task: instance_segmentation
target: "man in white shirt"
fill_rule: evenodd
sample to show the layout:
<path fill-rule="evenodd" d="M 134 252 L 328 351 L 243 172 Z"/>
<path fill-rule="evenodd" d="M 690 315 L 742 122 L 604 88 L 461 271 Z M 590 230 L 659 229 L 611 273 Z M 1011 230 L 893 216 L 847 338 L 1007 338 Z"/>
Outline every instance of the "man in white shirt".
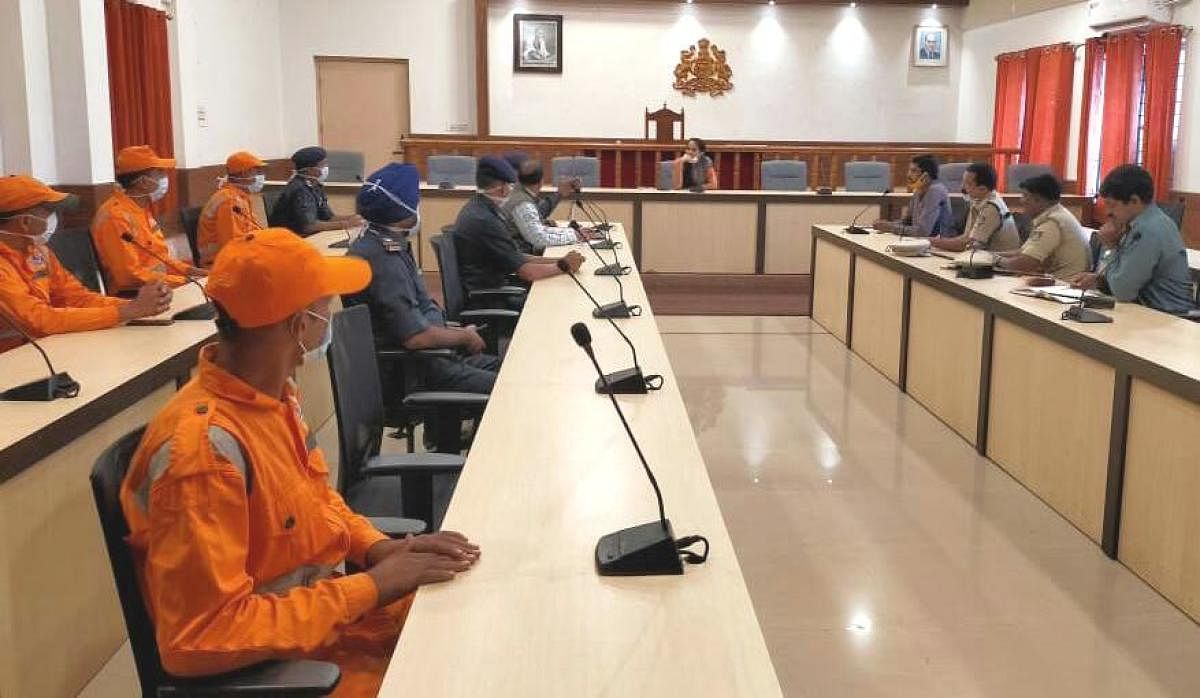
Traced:
<path fill-rule="evenodd" d="M 539 254 L 547 247 L 575 244 L 602 237 L 589 228 L 559 227 L 545 224 L 537 205 L 543 177 L 543 167 L 539 161 L 531 158 L 521 162 L 518 171 L 518 184 L 504 203 L 502 209 L 514 228 L 514 237 L 522 251 L 531 254 Z"/>

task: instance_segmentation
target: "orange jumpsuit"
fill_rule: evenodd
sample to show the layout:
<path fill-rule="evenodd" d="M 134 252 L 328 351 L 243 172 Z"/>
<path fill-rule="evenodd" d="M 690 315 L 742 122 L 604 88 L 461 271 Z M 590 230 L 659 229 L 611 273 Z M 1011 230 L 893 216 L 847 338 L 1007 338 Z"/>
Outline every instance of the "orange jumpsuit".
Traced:
<path fill-rule="evenodd" d="M 210 266 L 221 248 L 232 239 L 263 227 L 254 216 L 250 195 L 242 188 L 226 182 L 211 196 L 202 210 L 199 221 L 197 239 L 197 245 L 200 255 L 200 263 L 205 266 Z"/>
<path fill-rule="evenodd" d="M 129 541 L 139 565 L 147 605 L 154 621 L 161 659 L 168 673 L 185 676 L 220 673 L 272 658 L 306 658 L 337 662 L 343 673 L 336 696 L 374 696 L 382 680 L 412 596 L 378 609 L 378 588 L 366 573 L 341 575 L 333 569 L 347 559 L 361 566 L 368 549 L 384 537 L 364 518 L 352 512 L 328 482 L 329 470 L 302 418 L 293 385 L 282 400 L 264 395 L 214 364 L 215 344 L 202 349 L 197 374 L 150 424 L 122 485 L 121 502 L 131 530 Z"/>
<path fill-rule="evenodd" d="M 36 338 L 59 333 L 104 329 L 120 324 L 119 308 L 124 301 L 95 293 L 88 289 L 69 271 L 63 267 L 49 248 L 32 246 L 24 254 L 5 244 L 0 244 L 0 311 L 10 320 L 19 323 L 22 329 Z M 0 321 L 0 352 L 19 345 L 23 340 L 4 323 Z"/>
<path fill-rule="evenodd" d="M 91 232 L 101 266 L 104 270 L 109 293 L 115 294 L 124 291 L 135 291 L 146 284 L 161 280 L 174 288 L 186 283 L 186 274 L 190 265 L 172 258 L 162 232 L 155 218 L 118 188 L 109 199 L 97 210 L 91 226 Z M 170 264 L 165 264 L 134 244 L 125 242 L 120 236 L 127 231 L 143 246 L 150 249 Z"/>

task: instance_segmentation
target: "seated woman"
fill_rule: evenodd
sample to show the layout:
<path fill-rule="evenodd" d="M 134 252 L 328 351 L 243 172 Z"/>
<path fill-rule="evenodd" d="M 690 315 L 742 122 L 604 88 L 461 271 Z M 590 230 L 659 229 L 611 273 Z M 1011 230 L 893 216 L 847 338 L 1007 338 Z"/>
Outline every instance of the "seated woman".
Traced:
<path fill-rule="evenodd" d="M 672 174 L 672 189 L 677 190 L 684 189 L 695 190 L 718 189 L 717 176 L 713 162 L 707 153 L 707 147 L 703 140 L 696 138 L 688 139 L 685 153 L 673 161 Z"/>

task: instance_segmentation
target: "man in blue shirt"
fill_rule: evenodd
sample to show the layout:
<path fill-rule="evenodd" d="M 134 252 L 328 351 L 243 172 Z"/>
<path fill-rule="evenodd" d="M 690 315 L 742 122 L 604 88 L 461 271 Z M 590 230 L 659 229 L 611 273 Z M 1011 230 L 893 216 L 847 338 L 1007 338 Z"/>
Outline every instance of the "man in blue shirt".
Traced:
<path fill-rule="evenodd" d="M 1107 217 L 1116 232 L 1114 236 L 1102 236 L 1105 252 L 1096 273 L 1081 273 L 1072 279 L 1072 285 L 1081 288 L 1096 288 L 1122 301 L 1132 301 L 1168 313 L 1183 314 L 1195 308 L 1191 298 L 1191 282 L 1185 249 L 1177 226 L 1154 202 L 1154 184 L 1149 173 L 1138 165 L 1122 165 L 1111 171 L 1103 180 L 1099 192 L 1104 201 Z"/>
<path fill-rule="evenodd" d="M 435 358 L 422 362 L 424 373 L 414 379 L 420 389 L 491 393 L 501 361 L 495 357 L 481 353 L 485 344 L 474 326 L 447 327 L 443 310 L 429 296 L 421 273 L 411 253 L 409 237 L 419 231 L 419 173 L 412 164 L 391 163 L 368 177 L 357 198 L 357 211 L 368 223 L 368 228 L 350 247 L 349 253 L 368 261 L 373 277 L 367 288 L 347 299 L 350 304 L 365 303 L 369 308 L 375 337 L 383 344 L 413 350 L 447 348 L 462 352 L 453 358 Z M 385 375 L 383 379 L 386 394 L 393 377 Z"/>
<path fill-rule="evenodd" d="M 937 160 L 932 155 L 922 155 L 912 158 L 907 174 L 907 183 L 912 195 L 906 214 L 901 221 L 876 220 L 873 225 L 876 230 L 900 235 L 918 237 L 954 237 L 957 233 L 953 229 L 953 220 L 948 191 L 945 185 L 938 181 L 939 167 Z"/>

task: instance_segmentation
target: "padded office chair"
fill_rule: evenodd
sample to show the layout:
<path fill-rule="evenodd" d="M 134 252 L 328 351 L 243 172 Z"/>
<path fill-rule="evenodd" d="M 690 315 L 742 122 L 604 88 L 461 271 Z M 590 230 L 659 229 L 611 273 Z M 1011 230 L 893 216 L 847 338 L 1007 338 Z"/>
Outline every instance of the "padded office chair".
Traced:
<path fill-rule="evenodd" d="M 62 229 L 50 238 L 49 246 L 59 261 L 89 289 L 98 293 L 105 293 L 98 262 L 89 229 L 86 226 Z"/>
<path fill-rule="evenodd" d="M 960 195 L 956 196 L 952 195 L 949 199 L 952 216 L 952 227 L 956 235 L 960 235 L 965 232 L 967 218 L 969 214 L 969 204 L 965 196 Z"/>
<path fill-rule="evenodd" d="M 952 193 L 961 191 L 962 185 L 962 179 L 965 172 L 971 163 L 957 162 L 942 164 L 939 167 L 939 172 L 938 181 L 942 183 Z"/>
<path fill-rule="evenodd" d="M 91 471 L 90 482 L 133 654 L 143 697 L 174 696 L 267 696 L 294 697 L 327 696 L 335 689 L 341 677 L 337 664 L 305 660 L 275 661 L 262 663 L 237 671 L 204 678 L 180 678 L 169 675 L 162 666 L 153 625 L 144 602 L 132 553 L 126 542 L 129 530 L 120 502 L 119 493 L 130 462 L 145 432 L 143 427 L 124 436 L 102 453 Z"/>
<path fill-rule="evenodd" d="M 1181 200 L 1173 201 L 1160 201 L 1156 203 L 1163 211 L 1176 225 L 1182 233 L 1185 210 L 1185 202 Z"/>
<path fill-rule="evenodd" d="M 808 191 L 808 163 L 800 160 L 764 160 L 761 165 L 761 190 L 787 191 Z"/>
<path fill-rule="evenodd" d="M 498 307 L 507 303 L 509 299 L 522 298 L 527 294 L 526 288 L 514 286 L 466 291 L 461 279 L 453 226 L 444 226 L 440 235 L 432 236 L 430 240 L 438 264 L 443 295 L 443 308 L 448 321 L 463 324 L 487 323 L 488 327 L 481 334 L 488 348 L 488 352 L 502 357 L 513 333 L 520 314 L 514 310 Z"/>
<path fill-rule="evenodd" d="M 583 187 L 595 188 L 600 186 L 600 162 L 597 157 L 556 157 L 552 159 L 552 174 L 553 182 L 556 183 L 562 179 L 579 178 Z"/>
<path fill-rule="evenodd" d="M 845 191 L 850 192 L 871 192 L 880 193 L 892 187 L 892 169 L 890 163 L 870 161 L 851 161 L 844 164 Z"/>
<path fill-rule="evenodd" d="M 326 162 L 329 168 L 329 175 L 326 181 L 348 183 L 361 182 L 365 174 L 365 161 L 363 153 L 358 151 L 328 150 Z"/>
<path fill-rule="evenodd" d="M 1005 192 L 1017 192 L 1021 183 L 1027 179 L 1044 174 L 1053 174 L 1053 171 L 1049 165 L 1033 163 L 1019 163 L 1009 165 L 1006 170 L 1004 185 Z"/>
<path fill-rule="evenodd" d="M 380 452 L 385 424 L 385 407 L 369 310 L 364 304 L 336 312 L 331 321 L 334 339 L 329 350 L 329 368 L 339 432 L 339 460 L 338 487 L 351 509 L 366 516 L 383 517 L 389 528 L 380 526 L 378 517 L 371 520 L 381 531 L 391 536 L 422 532 L 427 521 L 433 531 L 438 528 L 448 506 L 456 482 L 465 462 L 460 454 L 412 453 L 381 456 Z M 455 430 L 461 430 L 462 410 L 481 415 L 487 395 L 447 392 L 405 397 L 405 404 L 416 403 L 454 421 Z"/>
<path fill-rule="evenodd" d="M 657 190 L 668 191 L 673 189 L 673 161 L 659 161 L 658 166 L 656 184 Z"/>
<path fill-rule="evenodd" d="M 179 214 L 181 224 L 185 233 L 188 244 L 191 251 L 193 264 L 199 265 L 201 259 L 198 247 L 198 226 L 199 220 L 203 207 L 199 206 L 181 208 Z"/>
<path fill-rule="evenodd" d="M 1011 213 L 1016 226 L 1019 238 L 1022 245 L 1027 241 L 1032 230 L 1033 226 L 1033 218 L 1025 213 L 1015 211 Z"/>
<path fill-rule="evenodd" d="M 471 156 L 449 155 L 435 155 L 426 157 L 426 182 L 433 185 L 440 186 L 446 184 L 457 186 L 474 186 L 477 163 L 477 159 Z"/>
<path fill-rule="evenodd" d="M 1099 268 L 1099 263 L 1103 253 L 1103 247 L 1101 238 L 1097 230 L 1093 230 L 1090 236 L 1089 243 L 1091 265 L 1090 270 L 1094 272 Z"/>
<path fill-rule="evenodd" d="M 263 190 L 262 197 L 265 219 L 269 221 L 272 211 L 281 198 L 283 191 L 282 186 L 281 188 L 270 190 Z"/>

